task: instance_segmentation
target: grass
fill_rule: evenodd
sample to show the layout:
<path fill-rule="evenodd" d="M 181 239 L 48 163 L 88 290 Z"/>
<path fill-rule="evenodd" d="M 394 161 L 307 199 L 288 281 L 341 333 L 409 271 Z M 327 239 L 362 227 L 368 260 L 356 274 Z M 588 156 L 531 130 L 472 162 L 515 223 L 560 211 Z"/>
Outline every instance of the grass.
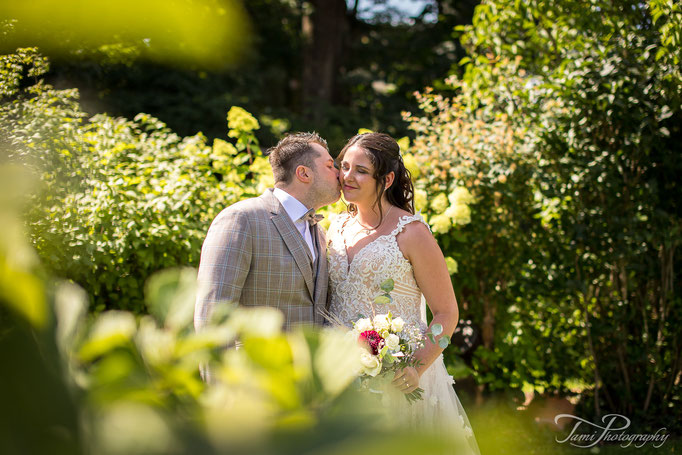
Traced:
<path fill-rule="evenodd" d="M 519 454 L 528 455 L 589 455 L 593 454 L 606 455 L 624 455 L 635 454 L 639 455 L 682 454 L 682 439 L 677 435 L 670 435 L 666 441 L 658 448 L 653 447 L 653 442 L 649 442 L 639 449 L 633 445 L 625 448 L 617 444 L 613 445 L 600 445 L 590 448 L 580 448 L 571 446 L 568 442 L 560 443 L 556 441 L 565 439 L 571 428 L 566 429 L 562 432 L 537 423 L 533 420 L 532 416 L 522 411 L 517 411 L 514 404 L 510 402 L 502 402 L 498 400 L 496 403 L 489 402 L 480 408 L 465 406 L 475 432 L 482 455 L 515 455 Z"/>

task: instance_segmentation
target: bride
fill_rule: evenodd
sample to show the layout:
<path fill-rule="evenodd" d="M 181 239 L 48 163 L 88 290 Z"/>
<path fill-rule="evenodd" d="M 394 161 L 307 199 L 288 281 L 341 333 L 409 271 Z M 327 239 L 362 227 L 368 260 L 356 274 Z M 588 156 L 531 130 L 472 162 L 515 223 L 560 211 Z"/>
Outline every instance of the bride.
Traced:
<path fill-rule="evenodd" d="M 433 315 L 432 324 L 441 323 L 444 334 L 452 335 L 458 321 L 458 308 L 453 288 L 443 255 L 422 215 L 414 213 L 413 188 L 409 174 L 401 158 L 399 145 L 390 136 L 380 133 L 365 133 L 351 138 L 337 158 L 340 168 L 340 180 L 344 197 L 349 204 L 348 211 L 336 218 L 330 227 L 328 249 L 331 300 L 329 309 L 333 318 L 349 327 L 362 315 L 372 314 L 370 304 L 381 291 L 380 285 L 390 277 L 394 280 L 391 303 L 380 307 L 379 312 L 389 312 L 425 332 L 427 327 L 423 295 Z M 428 341 L 415 353 L 419 363 L 417 367 L 408 367 L 396 373 L 392 383 L 397 390 L 407 394 L 420 387 L 424 390 L 423 398 L 410 406 L 406 400 L 399 400 L 404 407 L 401 414 L 407 416 L 410 423 L 441 429 L 452 435 L 462 435 L 470 447 L 470 453 L 480 453 L 465 413 L 452 387 L 454 380 L 447 374 L 439 345 Z"/>

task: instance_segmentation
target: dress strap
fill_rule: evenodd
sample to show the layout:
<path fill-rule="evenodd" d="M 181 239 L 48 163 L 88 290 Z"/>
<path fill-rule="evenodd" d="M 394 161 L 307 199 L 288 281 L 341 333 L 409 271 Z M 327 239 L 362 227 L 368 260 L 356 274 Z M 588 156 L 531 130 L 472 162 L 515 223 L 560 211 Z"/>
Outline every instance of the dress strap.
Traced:
<path fill-rule="evenodd" d="M 412 215 L 406 215 L 400 218 L 398 223 L 395 229 L 391 233 L 392 236 L 397 236 L 403 230 L 405 226 L 415 221 L 419 221 L 426 225 L 431 233 L 431 229 L 422 216 L 420 211 Z"/>

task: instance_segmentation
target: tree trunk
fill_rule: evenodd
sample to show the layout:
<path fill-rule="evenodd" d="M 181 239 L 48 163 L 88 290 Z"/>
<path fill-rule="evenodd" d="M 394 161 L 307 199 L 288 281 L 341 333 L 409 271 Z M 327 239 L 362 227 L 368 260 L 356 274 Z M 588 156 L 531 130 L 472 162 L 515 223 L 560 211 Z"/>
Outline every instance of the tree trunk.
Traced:
<path fill-rule="evenodd" d="M 333 103 L 337 76 L 341 61 L 347 29 L 346 4 L 345 0 L 310 0 L 311 12 L 302 17 L 302 30 L 304 41 L 302 88 L 303 105 L 307 116 L 310 120 L 316 123 L 322 120 L 325 106 Z"/>

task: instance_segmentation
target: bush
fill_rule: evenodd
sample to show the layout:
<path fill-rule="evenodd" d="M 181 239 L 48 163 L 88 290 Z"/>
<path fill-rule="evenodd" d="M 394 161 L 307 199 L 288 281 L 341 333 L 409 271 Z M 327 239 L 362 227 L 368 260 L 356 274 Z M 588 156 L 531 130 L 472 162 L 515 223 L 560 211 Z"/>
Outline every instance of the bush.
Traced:
<path fill-rule="evenodd" d="M 54 273 L 73 280 L 87 290 L 96 309 L 115 308 L 143 311 L 143 284 L 153 271 L 176 265 L 197 265 L 203 240 L 210 223 L 221 209 L 240 199 L 258 194 L 271 182 L 271 174 L 253 133 L 260 125 L 250 114 L 239 108 L 232 108 L 228 114 L 229 136 L 235 143 L 216 139 L 211 147 L 200 133 L 189 137 L 179 137 L 158 120 L 141 113 L 132 121 L 99 114 L 87 120 L 78 105 L 78 93 L 73 90 L 56 90 L 37 79 L 33 85 L 24 76 L 38 77 L 47 70 L 45 60 L 33 49 L 22 49 L 13 55 L 3 56 L 3 87 L 8 87 L 3 96 L 0 120 L 3 136 L 8 138 L 11 159 L 28 163 L 43 177 L 43 196 L 34 202 L 30 216 L 33 243 L 47 267 Z"/>
<path fill-rule="evenodd" d="M 600 415 L 606 410 L 626 414 L 644 424 L 679 415 L 680 331 L 679 261 L 673 254 L 679 244 L 681 195 L 676 179 L 681 169 L 675 152 L 681 136 L 679 49 L 672 45 L 680 31 L 680 9 L 668 2 L 537 2 L 530 5 L 503 0 L 485 2 L 477 8 L 473 25 L 460 29 L 469 54 L 463 79 L 449 81 L 458 94 L 448 100 L 426 92 L 423 97 L 424 116 L 410 118 L 417 133 L 414 155 L 434 157 L 427 169 L 430 190 L 448 192 L 459 186 L 468 187 L 473 197 L 470 224 L 453 228 L 446 221 L 439 227 L 441 208 L 430 205 L 431 221 L 447 254 L 460 260 L 455 283 L 470 312 L 483 327 L 484 346 L 478 349 L 474 363 L 477 379 L 493 388 L 522 387 L 564 391 L 571 383 L 594 384 L 584 394 L 585 412 Z"/>

